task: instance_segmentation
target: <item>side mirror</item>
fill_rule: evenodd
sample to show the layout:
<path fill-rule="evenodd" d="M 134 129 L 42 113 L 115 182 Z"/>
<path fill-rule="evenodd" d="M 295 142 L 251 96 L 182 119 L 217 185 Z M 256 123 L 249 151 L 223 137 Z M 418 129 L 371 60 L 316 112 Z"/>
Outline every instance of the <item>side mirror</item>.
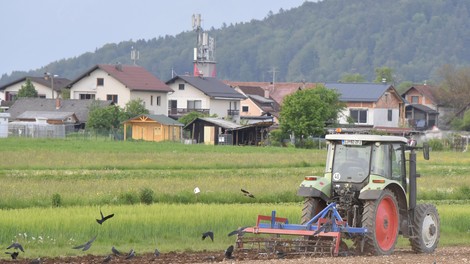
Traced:
<path fill-rule="evenodd" d="M 429 144 L 426 142 L 424 142 L 423 145 L 423 156 L 425 160 L 429 160 Z"/>

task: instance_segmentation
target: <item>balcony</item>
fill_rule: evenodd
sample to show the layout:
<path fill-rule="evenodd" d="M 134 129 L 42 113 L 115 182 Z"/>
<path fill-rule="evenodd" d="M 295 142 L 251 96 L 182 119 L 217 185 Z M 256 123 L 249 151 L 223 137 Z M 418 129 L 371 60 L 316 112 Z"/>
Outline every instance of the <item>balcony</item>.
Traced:
<path fill-rule="evenodd" d="M 240 115 L 240 111 L 238 110 L 234 110 L 231 109 L 227 110 L 227 115 L 233 117 L 233 116 L 237 116 Z"/>
<path fill-rule="evenodd" d="M 168 115 L 171 116 L 181 116 L 191 112 L 198 112 L 209 115 L 210 111 L 210 109 L 205 109 L 187 108 L 169 108 L 168 111 Z"/>

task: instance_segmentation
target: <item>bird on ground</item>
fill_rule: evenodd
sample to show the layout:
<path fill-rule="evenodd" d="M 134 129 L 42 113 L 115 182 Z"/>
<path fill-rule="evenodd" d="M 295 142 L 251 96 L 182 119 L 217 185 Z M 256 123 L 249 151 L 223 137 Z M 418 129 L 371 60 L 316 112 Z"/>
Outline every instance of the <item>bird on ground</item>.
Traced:
<path fill-rule="evenodd" d="M 22 250 L 20 251 L 24 252 L 24 250 L 22 246 L 22 245 L 17 242 L 12 243 L 9 247 L 8 245 L 7 249 L 11 249 L 12 248 Z"/>
<path fill-rule="evenodd" d="M 202 240 L 205 240 L 206 237 L 210 237 L 213 242 L 214 240 L 214 235 L 212 231 L 209 231 L 202 234 Z"/>
<path fill-rule="evenodd" d="M 244 227 L 240 227 L 237 229 L 229 233 L 228 236 L 238 235 L 239 236 L 243 236 L 245 232 L 244 230 L 250 226 L 246 226 Z"/>
<path fill-rule="evenodd" d="M 278 259 L 282 259 L 286 257 L 286 253 L 285 253 L 282 251 L 278 250 L 277 252 L 276 250 L 276 254 Z"/>
<path fill-rule="evenodd" d="M 93 237 L 92 239 L 85 243 L 81 245 L 73 247 L 73 249 L 82 249 L 82 251 L 85 251 L 89 249 L 96 238 L 97 236 Z"/>
<path fill-rule="evenodd" d="M 110 255 L 109 255 L 105 258 L 104 258 L 102 263 L 107 263 L 111 261 L 112 260 L 112 256 Z"/>
<path fill-rule="evenodd" d="M 154 252 L 154 256 L 158 258 L 160 255 L 160 253 L 158 249 L 156 248 Z"/>
<path fill-rule="evenodd" d="M 17 259 L 17 257 L 19 254 L 19 252 L 5 252 L 5 254 L 9 254 L 10 255 L 12 259 Z"/>
<path fill-rule="evenodd" d="M 33 260 L 28 264 L 41 264 L 42 262 L 43 261 L 39 258 Z"/>
<path fill-rule="evenodd" d="M 120 251 L 119 251 L 113 246 L 111 250 L 112 250 L 112 253 L 116 256 L 120 256 L 121 255 Z"/>
<path fill-rule="evenodd" d="M 233 258 L 232 254 L 234 250 L 234 246 L 232 245 L 230 245 L 225 251 L 225 258 L 229 259 L 233 259 L 234 257 Z"/>
<path fill-rule="evenodd" d="M 129 253 L 127 255 L 125 259 L 133 259 L 131 258 L 135 257 L 135 252 L 132 248 Z"/>
<path fill-rule="evenodd" d="M 250 192 L 243 189 L 240 190 L 243 192 L 243 195 L 251 198 L 255 198 L 255 196 L 251 193 Z"/>
<path fill-rule="evenodd" d="M 113 217 L 115 215 L 113 214 L 109 214 L 111 215 L 104 216 L 101 210 L 101 207 L 100 210 L 101 219 L 97 219 L 95 220 L 99 223 L 98 224 L 102 225 L 101 224 L 108 219 Z"/>

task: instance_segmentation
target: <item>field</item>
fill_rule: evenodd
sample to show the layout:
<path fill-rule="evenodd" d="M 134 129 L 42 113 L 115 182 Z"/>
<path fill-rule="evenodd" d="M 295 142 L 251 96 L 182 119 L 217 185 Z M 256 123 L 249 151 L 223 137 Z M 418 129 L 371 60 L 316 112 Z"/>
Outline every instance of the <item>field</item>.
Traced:
<path fill-rule="evenodd" d="M 288 148 L 187 145 L 168 143 L 93 141 L 8 138 L 0 140 L 0 178 L 2 185 L 0 196 L 0 242 L 6 246 L 13 241 L 21 242 L 26 249 L 21 256 L 25 258 L 84 255 L 85 253 L 71 248 L 87 241 L 97 234 L 93 247 L 86 254 L 103 255 L 109 254 L 113 245 L 125 252 L 133 248 L 140 253 L 152 252 L 157 246 L 161 252 L 180 251 L 221 251 L 234 242 L 234 238 L 227 237 L 227 233 L 240 226 L 253 225 L 258 214 L 270 214 L 272 210 L 296 223 L 300 218 L 301 199 L 295 195 L 298 185 L 305 175 L 321 175 L 324 168 L 325 151 Z M 424 161 L 419 154 L 418 171 L 422 176 L 418 180 L 419 202 L 429 202 L 437 204 L 441 219 L 442 232 L 440 245 L 470 245 L 470 233 L 470 153 L 432 152 L 430 161 Z M 99 226 L 94 220 L 100 216 L 100 208 L 104 214 L 115 213 L 114 217 Z M 201 233 L 209 230 L 214 231 L 215 237 L 214 242 L 201 239 Z M 257 198 L 252 199 L 242 195 L 240 188 L 248 190 Z M 401 239 L 398 246 L 407 246 L 407 241 Z M 192 191 L 197 187 L 202 191 L 198 195 Z"/>

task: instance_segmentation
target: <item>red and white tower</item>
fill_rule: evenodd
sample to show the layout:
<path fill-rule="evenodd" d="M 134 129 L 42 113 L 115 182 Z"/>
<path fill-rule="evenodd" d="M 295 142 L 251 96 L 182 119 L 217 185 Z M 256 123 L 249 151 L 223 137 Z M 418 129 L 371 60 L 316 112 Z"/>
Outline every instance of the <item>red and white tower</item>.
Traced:
<path fill-rule="evenodd" d="M 193 29 L 197 34 L 197 44 L 194 50 L 194 70 L 193 75 L 197 76 L 216 77 L 216 72 L 215 49 L 215 42 L 214 38 L 210 37 L 207 32 L 204 32 L 201 26 L 201 14 L 193 14 L 192 19 L 192 23 Z"/>

